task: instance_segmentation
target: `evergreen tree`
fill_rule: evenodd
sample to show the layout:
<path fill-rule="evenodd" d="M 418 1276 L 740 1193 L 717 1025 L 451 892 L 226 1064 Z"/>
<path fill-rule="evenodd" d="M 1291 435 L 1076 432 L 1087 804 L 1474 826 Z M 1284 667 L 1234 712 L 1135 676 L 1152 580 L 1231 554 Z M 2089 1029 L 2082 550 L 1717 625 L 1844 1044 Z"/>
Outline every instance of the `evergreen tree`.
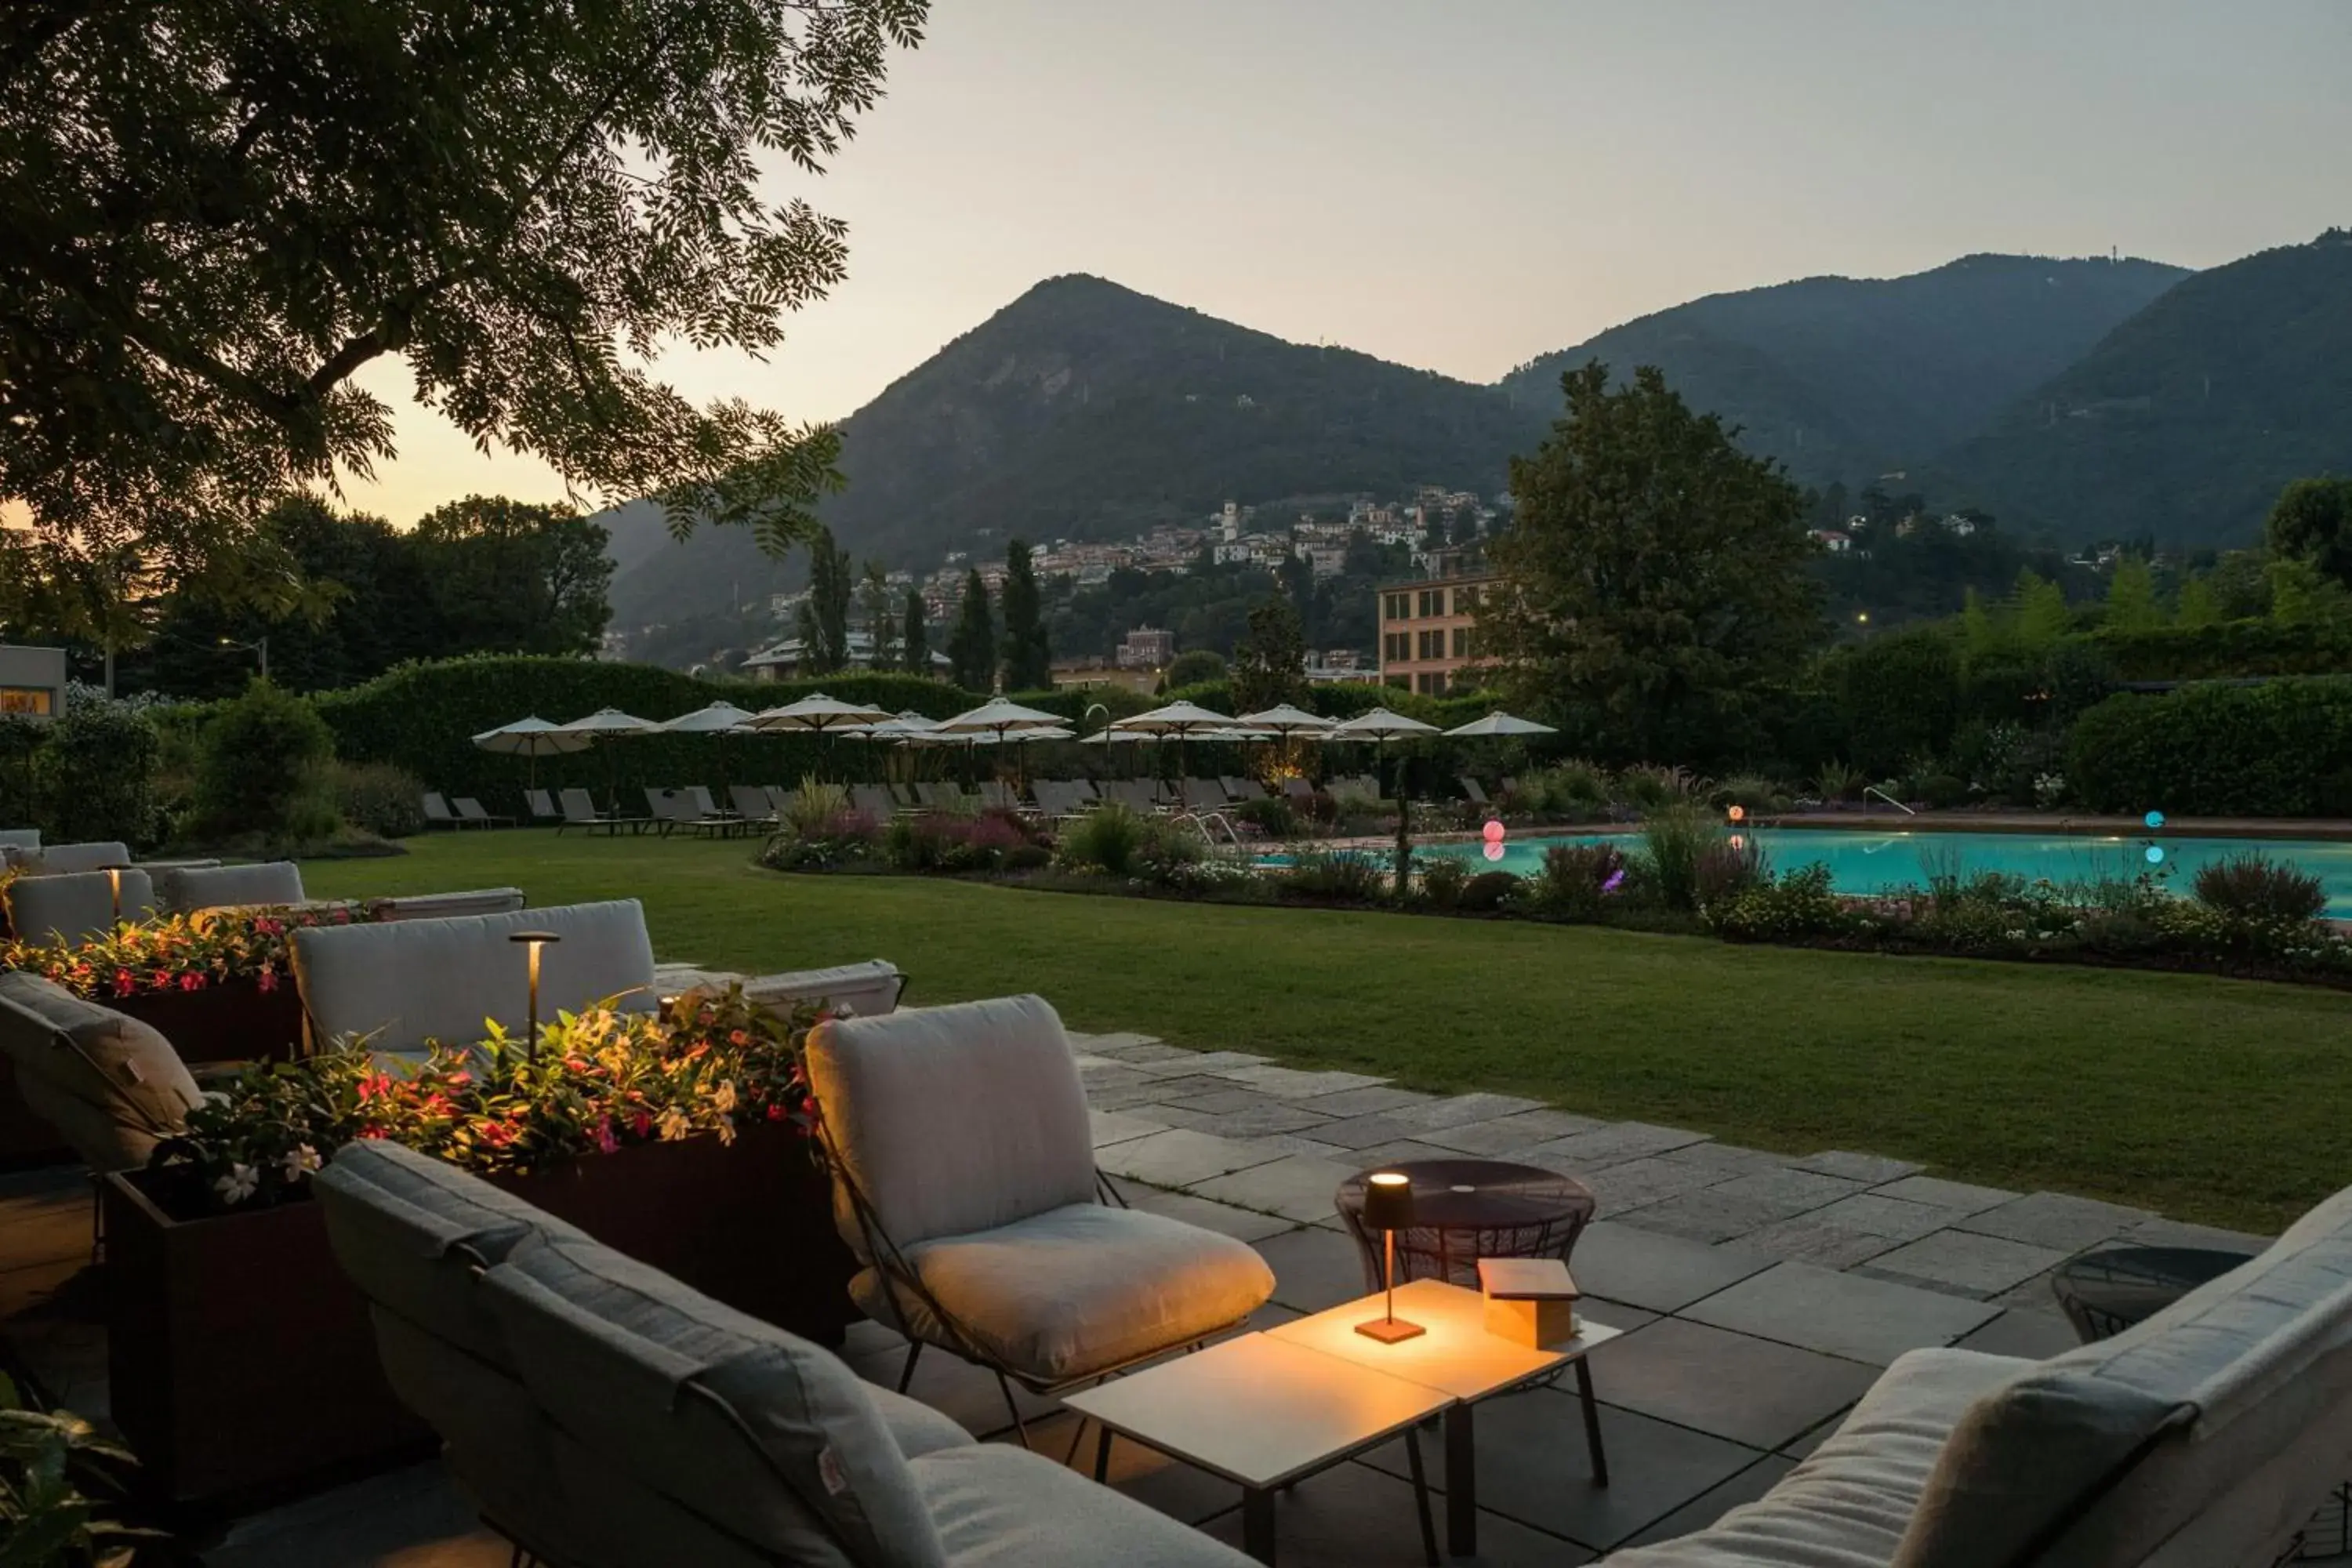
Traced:
<path fill-rule="evenodd" d="M 2141 631 L 2161 626 L 2165 619 L 2157 596 L 2154 574 L 2147 560 L 2136 555 L 2126 555 L 2116 562 L 2107 590 L 2104 626 L 2119 631 Z"/>
<path fill-rule="evenodd" d="M 996 666 L 996 637 L 987 589 L 976 567 L 968 575 L 958 619 L 947 648 L 954 681 L 969 689 L 978 691 L 990 690 Z"/>
<path fill-rule="evenodd" d="M 828 673 L 845 668 L 848 661 L 848 629 L 856 584 L 849 555 L 837 545 L 829 529 L 820 526 L 810 542 L 810 596 L 802 608 L 798 625 L 804 646 L 804 668 L 811 673 Z"/>
<path fill-rule="evenodd" d="M 2201 627 L 2218 623 L 2221 617 L 2220 605 L 2210 584 L 2203 575 L 2190 577 L 2181 584 L 2177 599 L 2175 623 L 2182 628 Z"/>
<path fill-rule="evenodd" d="M 2017 642 L 2028 652 L 2047 653 L 2073 626 L 2073 614 L 2059 585 L 2027 568 L 2021 571 L 2015 594 L 2012 623 Z"/>
<path fill-rule="evenodd" d="M 920 675 L 930 674 L 930 662 L 924 600 L 919 590 L 911 588 L 906 594 L 900 647 L 904 667 L 908 671 Z"/>
<path fill-rule="evenodd" d="M 1008 573 L 1003 595 L 1003 678 L 1007 690 L 1035 690 L 1050 685 L 1050 648 L 1043 618 L 1041 599 L 1027 542 L 1015 538 L 1009 545 L 1007 555 Z"/>
<path fill-rule="evenodd" d="M 1306 647 L 1300 619 L 1290 599 L 1276 594 L 1250 611 L 1247 632 L 1236 644 L 1229 677 L 1234 713 L 1257 712 L 1303 695 Z"/>
<path fill-rule="evenodd" d="M 897 666 L 899 628 L 885 570 L 879 562 L 868 562 L 858 587 L 858 605 L 871 644 L 871 668 L 878 672 Z"/>

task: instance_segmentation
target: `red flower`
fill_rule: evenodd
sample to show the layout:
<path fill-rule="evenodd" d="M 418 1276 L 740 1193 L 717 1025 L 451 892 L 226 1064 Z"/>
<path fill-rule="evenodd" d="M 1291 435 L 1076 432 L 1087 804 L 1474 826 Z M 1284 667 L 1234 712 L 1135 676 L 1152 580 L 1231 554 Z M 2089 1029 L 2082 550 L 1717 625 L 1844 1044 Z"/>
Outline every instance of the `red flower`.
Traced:
<path fill-rule="evenodd" d="M 278 979 L 274 967 L 265 964 L 258 972 L 257 978 L 258 989 L 265 993 L 274 992 L 278 988 Z"/>
<path fill-rule="evenodd" d="M 610 1117 L 604 1117 L 598 1124 L 595 1134 L 595 1142 L 600 1152 L 609 1154 L 620 1147 Z"/>
<path fill-rule="evenodd" d="M 770 1102 L 766 1110 L 766 1120 L 770 1121 L 780 1121 L 785 1119 L 786 1112 L 782 1102 Z"/>
<path fill-rule="evenodd" d="M 730 1043 L 739 1047 L 747 1047 L 750 1043 L 750 1037 L 747 1032 L 740 1028 L 730 1031 L 729 1037 Z"/>
<path fill-rule="evenodd" d="M 500 1122 L 486 1121 L 478 1125 L 477 1131 L 481 1140 L 494 1147 L 504 1147 L 512 1142 L 516 1135 L 513 1129 Z"/>
<path fill-rule="evenodd" d="M 205 977 L 201 973 L 191 972 L 181 974 L 179 984 L 183 992 L 194 992 L 202 988 L 205 984 Z"/>
<path fill-rule="evenodd" d="M 135 977 L 128 968 L 118 970 L 114 977 L 114 994 L 118 996 L 128 996 L 132 994 L 136 988 Z"/>
<path fill-rule="evenodd" d="M 641 1139 L 650 1136 L 653 1125 L 652 1119 L 648 1113 L 639 1110 L 632 1119 L 631 1124 L 634 1133 Z"/>

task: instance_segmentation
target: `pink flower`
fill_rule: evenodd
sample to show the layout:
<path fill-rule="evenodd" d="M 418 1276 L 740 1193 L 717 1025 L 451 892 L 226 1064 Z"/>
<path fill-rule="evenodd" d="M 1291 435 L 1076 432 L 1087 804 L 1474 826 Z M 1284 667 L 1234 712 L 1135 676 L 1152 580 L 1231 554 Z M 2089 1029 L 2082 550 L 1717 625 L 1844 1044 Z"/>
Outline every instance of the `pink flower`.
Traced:
<path fill-rule="evenodd" d="M 273 966 L 265 965 L 258 971 L 257 978 L 258 990 L 265 993 L 274 992 L 278 987 L 278 982 L 277 973 Z"/>
<path fill-rule="evenodd" d="M 619 1142 L 614 1132 L 611 1120 L 608 1116 L 600 1121 L 596 1129 L 595 1142 L 600 1152 L 608 1154 L 616 1151 L 619 1146 Z"/>

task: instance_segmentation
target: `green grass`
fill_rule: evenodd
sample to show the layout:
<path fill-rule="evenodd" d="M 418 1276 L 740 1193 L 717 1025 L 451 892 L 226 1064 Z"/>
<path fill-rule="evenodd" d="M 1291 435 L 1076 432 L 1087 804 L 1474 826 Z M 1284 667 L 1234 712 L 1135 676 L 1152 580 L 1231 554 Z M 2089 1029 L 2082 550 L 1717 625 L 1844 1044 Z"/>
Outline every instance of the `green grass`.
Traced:
<path fill-rule="evenodd" d="M 1958 1179 L 2109 1198 L 2187 1218 L 2272 1230 L 2347 1180 L 2341 1121 L 2352 1093 L 2347 997 L 2333 991 L 2159 973 L 1728 946 L 1711 940 L 1526 924 L 1037 893 L 931 879 L 783 876 L 755 868 L 746 844 L 563 837 L 534 831 L 421 838 L 404 858 L 310 863 L 303 874 L 314 896 L 351 896 L 514 884 L 540 905 L 628 895 L 643 900 L 659 953 L 711 966 L 765 972 L 886 956 L 912 976 L 911 1001 L 930 1003 L 1035 990 L 1076 1028 L 1142 1030 L 1190 1047 L 1254 1050 L 1290 1062 L 1370 1070 L 1428 1089 L 1520 1091 L 1590 1115 L 1657 1121 L 1783 1152 L 1849 1148 L 1917 1160 Z"/>

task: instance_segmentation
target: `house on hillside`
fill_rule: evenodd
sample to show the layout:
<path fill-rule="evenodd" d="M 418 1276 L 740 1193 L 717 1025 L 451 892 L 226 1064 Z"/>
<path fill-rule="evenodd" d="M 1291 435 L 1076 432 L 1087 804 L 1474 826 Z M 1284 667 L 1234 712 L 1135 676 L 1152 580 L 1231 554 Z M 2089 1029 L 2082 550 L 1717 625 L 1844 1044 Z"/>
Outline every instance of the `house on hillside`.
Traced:
<path fill-rule="evenodd" d="M 806 650 L 803 639 L 794 636 L 753 654 L 743 661 L 741 671 L 752 679 L 771 681 L 795 678 L 805 672 Z M 873 636 L 864 630 L 851 629 L 847 634 L 848 668 L 869 671 L 875 668 Z M 953 668 L 946 654 L 934 649 L 928 655 L 932 674 L 946 678 Z"/>

